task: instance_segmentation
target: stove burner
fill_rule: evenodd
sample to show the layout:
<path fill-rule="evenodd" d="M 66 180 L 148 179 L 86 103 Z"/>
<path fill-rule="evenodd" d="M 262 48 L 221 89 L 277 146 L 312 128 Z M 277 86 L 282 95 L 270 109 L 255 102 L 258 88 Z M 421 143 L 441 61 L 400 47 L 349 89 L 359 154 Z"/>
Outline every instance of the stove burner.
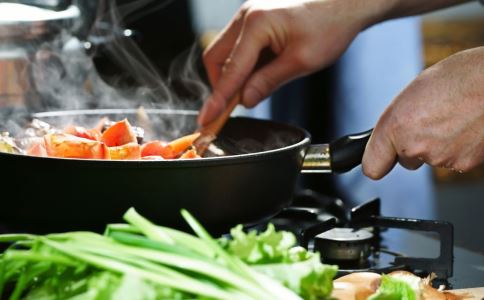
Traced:
<path fill-rule="evenodd" d="M 398 270 L 403 270 L 407 269 L 405 265 L 401 264 L 395 264 L 395 257 L 403 257 L 402 253 L 395 252 L 385 249 L 383 249 L 379 251 L 371 251 L 368 259 L 363 262 L 355 263 L 338 262 L 339 270 L 338 272 L 340 276 L 346 275 L 355 272 L 363 272 L 376 271 L 376 270 L 380 273 L 387 273 Z"/>
<path fill-rule="evenodd" d="M 351 228 L 333 228 L 316 236 L 314 242 L 314 247 L 320 251 L 323 262 L 330 263 L 347 262 L 352 261 L 358 263 L 363 263 L 367 262 L 371 251 L 371 241 L 373 237 L 372 233 L 365 229 L 355 230 Z"/>
<path fill-rule="evenodd" d="M 440 280 L 446 281 L 453 274 L 453 225 L 447 222 L 388 217 L 380 216 L 380 199 L 376 198 L 351 210 L 349 216 L 344 213 L 344 209 L 341 204 L 331 205 L 328 198 L 306 192 L 301 199 L 295 198 L 293 205 L 269 221 L 275 225 L 277 229 L 291 231 L 296 235 L 300 246 L 319 252 L 324 263 L 339 265 L 340 275 L 358 271 L 371 271 L 381 273 L 386 273 L 396 270 L 407 270 L 426 277 L 431 272 L 435 273 Z M 381 231 L 388 228 L 393 228 L 438 233 L 440 242 L 440 255 L 435 258 L 428 258 L 412 257 L 392 251 L 391 246 L 383 248 Z"/>

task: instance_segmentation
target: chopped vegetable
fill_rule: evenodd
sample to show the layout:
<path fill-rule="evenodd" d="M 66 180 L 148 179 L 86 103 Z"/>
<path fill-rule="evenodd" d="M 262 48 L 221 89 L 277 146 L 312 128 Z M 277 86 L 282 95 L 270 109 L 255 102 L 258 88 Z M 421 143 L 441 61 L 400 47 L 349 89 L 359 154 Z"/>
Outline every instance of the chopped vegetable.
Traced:
<path fill-rule="evenodd" d="M 70 134 L 79 137 L 96 141 L 100 141 L 101 139 L 101 132 L 95 129 L 89 129 L 79 126 L 70 125 L 64 129 L 64 133 Z"/>
<path fill-rule="evenodd" d="M 116 122 L 112 122 L 104 116 L 93 129 L 75 125 L 66 126 L 62 132 L 44 121 L 34 119 L 26 130 L 15 140 L 9 137 L 8 133 L 1 133 L 0 138 L 0 152 L 28 154 L 32 156 L 86 159 L 125 160 L 141 160 L 188 159 L 196 159 L 201 158 L 193 144 L 200 134 L 190 134 L 174 140 L 168 143 L 160 140 L 155 140 L 144 142 L 144 128 L 132 126 L 127 119 Z M 222 156 L 223 154 L 215 154 L 215 156 Z M 20 145 L 18 148 L 15 141 Z"/>
<path fill-rule="evenodd" d="M 167 143 L 162 141 L 156 140 L 145 143 L 141 147 L 141 155 L 142 157 L 151 156 L 162 156 L 162 154 Z"/>
<path fill-rule="evenodd" d="M 381 284 L 379 288 L 376 293 L 368 298 L 370 300 L 416 300 L 417 296 L 415 288 L 419 289 L 418 283 L 416 287 L 401 279 L 386 275 L 382 275 L 381 280 Z"/>
<path fill-rule="evenodd" d="M 141 155 L 141 152 L 139 144 L 135 143 L 129 143 L 124 145 L 115 147 L 109 147 L 109 151 L 111 159 L 114 160 L 136 160 L 140 159 Z"/>
<path fill-rule="evenodd" d="M 0 152 L 11 153 L 22 153 L 21 149 L 17 146 L 13 138 L 11 138 L 8 132 L 1 132 L 0 135 Z"/>
<path fill-rule="evenodd" d="M 188 150 L 180 156 L 180 159 L 190 159 L 201 158 L 198 154 L 196 150 L 194 149 L 190 149 Z"/>
<path fill-rule="evenodd" d="M 200 135 L 200 133 L 195 133 L 193 134 L 187 135 L 172 141 L 165 146 L 161 154 L 164 158 L 170 159 L 178 157 L 180 155 L 193 145 L 195 141 Z"/>
<path fill-rule="evenodd" d="M 337 271 L 336 266 L 321 265 L 319 254 L 308 251 L 301 247 L 296 247 L 296 238 L 291 232 L 276 231 L 274 225 L 270 224 L 264 232 L 258 234 L 255 230 L 245 234 L 241 225 L 234 228 L 231 231 L 232 240 L 221 240 L 230 254 L 237 256 L 250 265 L 256 270 L 278 280 L 295 292 L 303 296 L 304 299 L 323 299 L 331 294 L 332 290 L 332 280 Z"/>
<path fill-rule="evenodd" d="M 109 152 L 106 146 L 100 142 L 82 138 L 67 134 L 47 134 L 44 138 L 47 154 L 52 157 L 71 158 L 98 159 L 104 159 L 109 158 Z"/>
<path fill-rule="evenodd" d="M 46 157 L 48 156 L 44 141 L 43 140 L 33 145 L 27 150 L 27 154 L 33 156 L 42 157 Z"/>
<path fill-rule="evenodd" d="M 108 128 L 104 131 L 100 140 L 104 143 L 109 147 L 113 147 L 120 146 L 130 143 L 137 143 L 137 141 L 135 133 L 127 119 L 118 122 Z"/>

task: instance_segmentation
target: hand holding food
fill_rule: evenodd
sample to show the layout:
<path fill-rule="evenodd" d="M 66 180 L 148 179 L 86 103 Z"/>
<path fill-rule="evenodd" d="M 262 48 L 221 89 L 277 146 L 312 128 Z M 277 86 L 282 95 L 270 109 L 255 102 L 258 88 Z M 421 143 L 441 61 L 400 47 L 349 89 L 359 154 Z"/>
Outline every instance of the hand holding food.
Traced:
<path fill-rule="evenodd" d="M 484 46 L 458 53 L 427 69 L 419 76 L 398 96 L 394 100 L 381 117 L 367 146 L 363 159 L 363 169 L 366 175 L 374 179 L 379 179 L 389 172 L 397 160 L 405 167 L 409 169 L 415 169 L 426 163 L 432 166 L 452 169 L 461 172 L 466 172 L 484 162 Z"/>

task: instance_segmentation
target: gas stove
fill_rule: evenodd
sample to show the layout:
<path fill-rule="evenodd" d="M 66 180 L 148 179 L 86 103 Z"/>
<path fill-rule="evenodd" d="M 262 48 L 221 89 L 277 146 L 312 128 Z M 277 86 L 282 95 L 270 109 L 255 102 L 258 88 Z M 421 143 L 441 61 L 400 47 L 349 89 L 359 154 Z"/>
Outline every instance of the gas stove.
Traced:
<path fill-rule="evenodd" d="M 380 273 L 386 273 L 397 270 L 407 270 L 423 277 L 434 273 L 437 277 L 433 282 L 435 286 L 444 285 L 449 288 L 462 288 L 483 285 L 484 270 L 473 267 L 484 264 L 484 255 L 470 252 L 454 246 L 453 226 L 450 222 L 381 216 L 380 212 L 381 200 L 377 198 L 347 210 L 342 200 L 318 194 L 311 191 L 305 191 L 295 197 L 292 206 L 266 222 L 273 223 L 277 229 L 291 231 L 296 235 L 299 245 L 314 251 L 320 252 L 322 263 L 339 265 L 339 276 L 354 272 L 368 271 Z M 454 274 L 454 257 L 459 259 L 458 274 Z"/>

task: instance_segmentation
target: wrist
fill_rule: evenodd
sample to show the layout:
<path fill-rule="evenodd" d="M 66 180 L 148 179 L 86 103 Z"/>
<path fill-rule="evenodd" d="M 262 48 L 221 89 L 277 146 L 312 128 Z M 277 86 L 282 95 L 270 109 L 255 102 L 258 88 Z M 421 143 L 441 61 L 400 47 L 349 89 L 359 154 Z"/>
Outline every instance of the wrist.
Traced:
<path fill-rule="evenodd" d="M 364 28 L 380 23 L 389 19 L 393 18 L 396 9 L 400 1 L 401 0 L 367 0 L 363 1 L 359 0 L 355 0 L 356 4 L 362 7 L 360 9 L 363 15 L 363 24 Z"/>

